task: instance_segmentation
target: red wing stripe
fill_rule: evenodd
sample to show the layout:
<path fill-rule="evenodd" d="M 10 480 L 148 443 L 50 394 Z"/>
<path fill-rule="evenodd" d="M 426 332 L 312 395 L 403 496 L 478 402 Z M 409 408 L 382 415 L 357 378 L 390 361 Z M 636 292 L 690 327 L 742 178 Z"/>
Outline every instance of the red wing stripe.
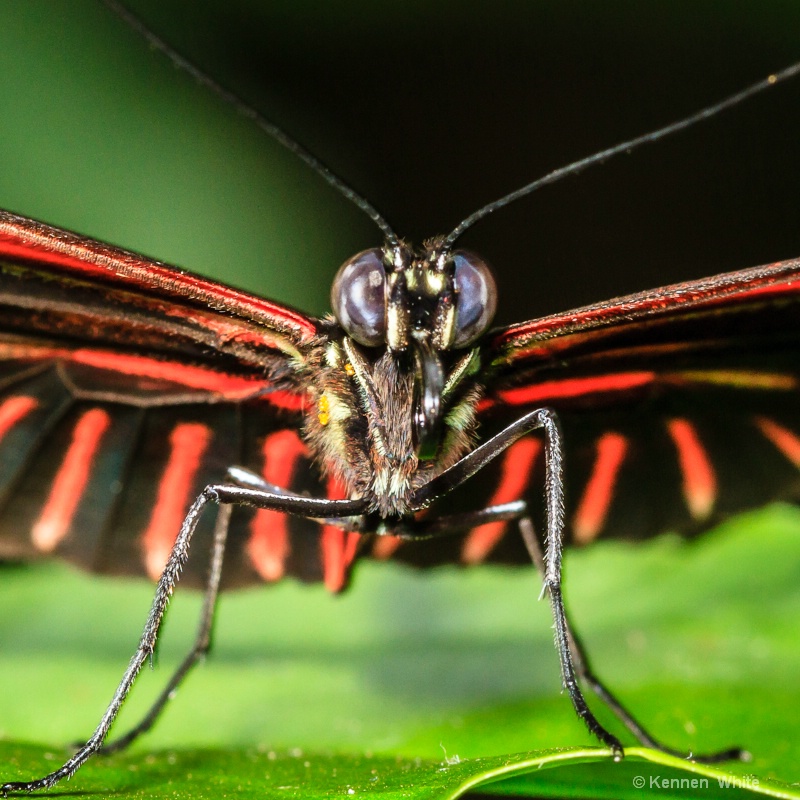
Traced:
<path fill-rule="evenodd" d="M 149 378 L 165 380 L 193 388 L 219 392 L 231 398 L 252 396 L 262 386 L 264 382 L 223 375 L 197 367 L 160 361 L 142 356 L 121 354 L 83 349 L 71 351 L 68 357 L 73 362 L 101 369 Z"/>
<path fill-rule="evenodd" d="M 159 578 L 166 564 L 191 501 L 197 473 L 212 437 L 210 427 L 200 423 L 181 423 L 174 428 L 169 438 L 170 454 L 158 487 L 157 497 L 149 523 L 142 539 L 147 574 L 154 579 Z"/>
<path fill-rule="evenodd" d="M 316 334 L 316 327 L 312 321 L 296 311 L 183 271 L 174 269 L 131 252 L 87 239 L 65 231 L 4 212 L 0 217 L 0 254 L 7 258 L 40 265 L 46 264 L 90 278 L 94 277 L 117 284 L 133 285 L 147 292 L 170 296 L 184 297 L 194 302 L 209 302 L 205 299 L 211 297 L 219 309 L 239 317 L 250 317 L 272 328 L 280 327 L 290 330 L 303 341 L 310 341 Z"/>
<path fill-rule="evenodd" d="M 323 578 L 326 588 L 333 593 L 342 591 L 346 586 L 349 569 L 355 557 L 360 537 L 358 533 L 345 531 L 336 525 L 324 525 L 322 529 L 320 543 L 323 566 Z M 328 499 L 345 499 L 347 495 L 344 486 L 335 477 L 328 480 L 327 493 Z"/>
<path fill-rule="evenodd" d="M 762 416 L 755 417 L 755 423 L 765 437 L 790 461 L 797 467 L 800 468 L 800 437 L 785 427 L 780 425 L 770 418 Z"/>
<path fill-rule="evenodd" d="M 541 441 L 533 438 L 524 438 L 509 447 L 502 462 L 500 481 L 488 504 L 489 506 L 505 504 L 521 499 L 529 483 L 533 468 L 542 446 Z M 465 564 L 476 564 L 482 562 L 502 538 L 508 526 L 507 521 L 485 523 L 473 529 L 465 540 L 462 548 L 461 559 Z"/>
<path fill-rule="evenodd" d="M 288 519 L 287 514 L 270 509 L 258 509 L 255 514 L 251 523 L 251 534 L 246 547 L 248 555 L 257 573 L 266 581 L 275 581 L 284 576 L 286 559 L 290 549 L 289 540 Z M 307 450 L 295 431 L 287 429 L 269 434 L 264 441 L 262 451 L 264 459 L 262 474 L 265 481 L 278 487 L 287 488 L 291 485 L 291 481 L 298 459 L 308 454 Z"/>
<path fill-rule="evenodd" d="M 18 396 L 7 398 L 0 406 L 0 440 L 2 440 L 9 431 L 26 416 L 38 407 L 39 403 L 37 399 L 29 396 Z"/>
<path fill-rule="evenodd" d="M 606 375 L 542 382 L 537 384 L 500 391 L 499 396 L 504 403 L 512 405 L 523 405 L 541 403 L 558 399 L 581 397 L 591 394 L 624 392 L 651 384 L 657 379 L 657 373 L 650 371 L 634 371 Z"/>
<path fill-rule="evenodd" d="M 116 353 L 111 351 L 41 346 L 13 343 L 0 343 L 0 358 L 7 360 L 19 359 L 60 360 L 103 370 L 155 380 L 168 381 L 189 389 L 200 390 L 208 394 L 219 394 L 230 400 L 247 399 L 257 395 L 262 396 L 271 404 L 293 410 L 301 408 L 306 398 L 286 392 L 269 392 L 269 384 L 261 379 L 228 375 L 200 367 L 159 360 L 143 356 Z"/>
<path fill-rule="evenodd" d="M 88 482 L 93 461 L 104 435 L 111 423 L 109 414 L 100 408 L 87 411 L 81 416 L 74 428 L 71 442 L 56 475 L 51 491 L 40 515 L 31 530 L 31 538 L 36 548 L 43 552 L 52 552 L 67 534 L 79 503 Z"/>
<path fill-rule="evenodd" d="M 573 521 L 574 541 L 579 544 L 589 543 L 597 537 L 603 528 L 613 497 L 618 474 L 628 450 L 628 441 L 626 437 L 616 432 L 607 432 L 601 436 L 596 445 L 596 455 L 591 475 L 588 481 Z"/>
<path fill-rule="evenodd" d="M 496 395 L 502 403 L 509 405 L 544 405 L 552 401 L 584 398 L 593 395 L 611 394 L 636 390 L 656 383 L 681 386 L 698 383 L 733 387 L 739 389 L 791 391 L 797 388 L 798 382 L 796 376 L 786 373 L 757 373 L 741 370 L 684 370 L 673 372 L 634 371 L 542 382 L 500 391 Z M 478 407 L 482 411 L 492 406 L 496 401 L 487 397 Z"/>
<path fill-rule="evenodd" d="M 722 306 L 724 311 L 757 296 L 768 297 L 775 294 L 786 296 L 800 292 L 800 262 L 794 260 L 730 273 L 701 280 L 677 284 L 613 300 L 594 306 L 575 309 L 564 314 L 558 314 L 516 325 L 502 331 L 492 340 L 491 346 L 498 349 L 510 343 L 518 349 L 526 341 L 530 346 L 548 347 L 550 338 L 558 338 L 626 321 L 635 323 L 642 319 L 684 313 L 688 308 L 702 310 Z"/>
<path fill-rule="evenodd" d="M 683 493 L 688 509 L 695 520 L 704 520 L 710 515 L 716 502 L 717 488 L 716 476 L 707 453 L 699 437 L 695 426 L 687 420 L 679 418 L 668 420 L 667 426 L 668 431 L 677 449 L 679 465 L 683 476 Z"/>

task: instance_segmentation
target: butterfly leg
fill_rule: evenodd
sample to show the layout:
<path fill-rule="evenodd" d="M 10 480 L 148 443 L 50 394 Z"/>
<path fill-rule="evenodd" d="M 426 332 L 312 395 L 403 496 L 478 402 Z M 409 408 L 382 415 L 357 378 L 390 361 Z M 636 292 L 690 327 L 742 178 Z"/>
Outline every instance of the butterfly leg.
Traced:
<path fill-rule="evenodd" d="M 102 746 L 99 752 L 107 754 L 125 749 L 137 738 L 151 729 L 162 711 L 178 687 L 192 669 L 210 650 L 212 629 L 215 614 L 229 525 L 233 506 L 223 505 L 219 507 L 216 521 L 208 576 L 198 630 L 192 647 L 172 676 L 163 690 L 141 721 L 122 736 Z"/>
<path fill-rule="evenodd" d="M 153 655 L 159 630 L 170 598 L 178 582 L 182 568 L 186 562 L 192 537 L 205 507 L 210 503 L 255 506 L 313 518 L 348 518 L 360 516 L 366 506 L 363 500 L 343 501 L 310 498 L 227 484 L 208 485 L 194 502 L 186 515 L 158 584 L 139 644 L 106 710 L 92 735 L 61 767 L 39 779 L 28 782 L 9 782 L 0 786 L 0 794 L 4 797 L 11 792 L 28 792 L 51 788 L 62 779 L 70 777 L 93 755 L 99 751 L 142 666 Z M 217 537 L 215 533 L 215 557 Z M 218 560 L 221 566 L 222 552 Z M 210 611 L 213 612 L 213 596 Z M 207 623 L 210 632 L 211 619 Z M 209 590 L 205 598 L 209 601 Z"/>
<path fill-rule="evenodd" d="M 427 503 L 458 486 L 503 452 L 517 440 L 536 430 L 544 431 L 545 471 L 546 547 L 544 558 L 544 586 L 550 599 L 555 626 L 555 640 L 561 666 L 562 680 L 576 712 L 592 734 L 612 751 L 615 761 L 623 758 L 623 749 L 620 740 L 604 728 L 591 711 L 582 693 L 576 673 L 561 589 L 561 569 L 565 520 L 563 478 L 563 443 L 557 416 L 551 409 L 539 409 L 525 415 L 435 478 L 415 493 L 414 500 Z"/>
<path fill-rule="evenodd" d="M 697 755 L 676 750 L 663 744 L 651 736 L 648 732 L 594 673 L 591 668 L 585 649 L 570 620 L 568 613 L 564 607 L 564 621 L 573 665 L 578 676 L 604 703 L 630 731 L 643 746 L 681 758 L 704 763 L 716 763 L 733 760 L 748 760 L 749 754 L 740 748 L 730 748 L 713 753 Z M 522 516 L 518 521 L 519 529 L 532 560 L 543 577 L 546 571 L 546 563 L 544 551 L 536 534 L 530 517 Z"/>
<path fill-rule="evenodd" d="M 563 474 L 563 444 L 557 418 L 551 409 L 542 409 L 526 414 L 417 491 L 415 500 L 428 503 L 464 482 L 520 438 L 538 429 L 543 429 L 545 434 L 545 459 L 546 549 L 541 547 L 526 512 L 517 515 L 521 531 L 532 558 L 542 574 L 544 587 L 550 598 L 555 625 L 556 645 L 561 664 L 563 683 L 569 694 L 576 712 L 592 734 L 611 749 L 617 760 L 623 756 L 621 742 L 601 725 L 589 708 L 578 684 L 579 677 L 596 693 L 643 744 L 680 757 L 687 755 L 663 746 L 653 739 L 591 671 L 585 653 L 568 620 L 561 590 L 561 571 L 564 519 Z M 711 762 L 746 758 L 746 753 L 737 747 L 693 759 Z"/>
<path fill-rule="evenodd" d="M 506 521 L 516 521 L 530 556 L 543 579 L 546 573 L 546 563 L 545 554 L 528 513 L 527 503 L 521 500 L 474 511 L 420 520 L 412 520 L 392 529 L 391 533 L 404 539 L 417 541 L 458 534 L 489 522 Z M 716 763 L 733 760 L 747 760 L 749 754 L 740 748 L 731 748 L 708 754 L 697 755 L 676 750 L 661 743 L 650 735 L 646 730 L 592 671 L 583 644 L 575 632 L 568 613 L 564 606 L 564 622 L 572 663 L 577 677 L 592 690 L 644 746 L 681 758 L 689 758 L 700 763 Z"/>
<path fill-rule="evenodd" d="M 378 535 L 383 533 L 410 541 L 421 541 L 448 536 L 454 536 L 486 523 L 518 520 L 522 515 L 527 514 L 527 505 L 525 501 L 520 500 L 463 513 L 451 514 L 417 520 L 413 518 L 392 525 L 385 531 L 380 531 Z"/>
<path fill-rule="evenodd" d="M 213 622 L 215 614 L 229 525 L 233 505 L 220 505 L 216 522 L 209 571 L 198 630 L 192 647 L 142 720 L 125 734 L 110 743 L 104 744 L 99 752 L 106 755 L 125 749 L 137 738 L 151 729 L 175 691 L 192 669 L 210 650 Z M 293 496 L 288 490 L 267 482 L 257 474 L 239 467 L 228 469 L 225 482 L 286 496 Z"/>

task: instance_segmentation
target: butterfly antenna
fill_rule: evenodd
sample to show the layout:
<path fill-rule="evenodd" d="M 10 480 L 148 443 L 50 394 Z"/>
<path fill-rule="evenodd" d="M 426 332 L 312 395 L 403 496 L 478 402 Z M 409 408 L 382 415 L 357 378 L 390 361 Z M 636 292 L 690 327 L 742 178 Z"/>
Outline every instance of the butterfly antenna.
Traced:
<path fill-rule="evenodd" d="M 368 216 L 380 228 L 389 247 L 396 247 L 399 239 L 386 220 L 371 203 L 353 189 L 308 150 L 231 91 L 224 87 L 181 55 L 152 31 L 136 16 L 116 0 L 101 0 L 110 10 L 148 42 L 150 46 L 164 55 L 178 68 L 186 72 L 199 83 L 256 125 L 264 132 L 304 162 L 338 192 Z"/>
<path fill-rule="evenodd" d="M 443 246 L 445 250 L 449 250 L 458 238 L 469 228 L 483 218 L 544 186 L 552 184 L 568 176 L 577 174 L 589 167 L 603 163 L 609 159 L 624 152 L 629 152 L 645 144 L 652 143 L 714 116 L 769 88 L 800 73 L 800 62 L 772 75 L 717 103 L 674 123 L 596 153 L 555 170 L 532 182 L 482 207 L 467 217 L 444 239 Z"/>

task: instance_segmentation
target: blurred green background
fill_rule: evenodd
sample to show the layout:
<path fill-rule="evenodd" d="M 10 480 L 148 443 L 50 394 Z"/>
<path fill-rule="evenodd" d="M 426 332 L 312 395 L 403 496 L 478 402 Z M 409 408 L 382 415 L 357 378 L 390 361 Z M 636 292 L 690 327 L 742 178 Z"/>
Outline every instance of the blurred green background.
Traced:
<path fill-rule="evenodd" d="M 577 0 L 422 3 L 135 0 L 131 3 L 162 35 L 300 140 L 378 206 L 401 234 L 417 240 L 449 230 L 475 208 L 558 166 L 689 114 L 799 58 L 800 7 L 791 1 L 750 4 L 606 2 L 598 5 Z M 309 171 L 145 45 L 96 0 L 28 0 L 0 5 L 0 154 L 0 206 L 91 234 L 319 312 L 327 310 L 327 285 L 341 260 L 379 241 L 374 227 Z M 675 138 L 552 187 L 484 221 L 463 242 L 483 254 L 498 271 L 501 290 L 500 320 L 515 321 L 628 292 L 796 256 L 800 249 L 796 209 L 800 83 L 795 81 Z"/>
<path fill-rule="evenodd" d="M 681 117 L 800 57 L 800 7 L 791 2 L 758 4 L 515 2 L 478 3 L 168 2 L 131 2 L 162 35 L 310 147 L 381 209 L 402 235 L 420 238 L 448 230 L 477 206 L 573 159 Z M 157 257 L 316 313 L 327 311 L 328 285 L 340 261 L 380 241 L 372 225 L 302 165 L 149 48 L 99 4 L 89 0 L 29 0 L 0 4 L 0 206 Z M 252 743 L 415 754 L 472 756 L 588 741 L 559 691 L 548 613 L 532 573 L 484 570 L 419 577 L 384 565 L 363 570 L 348 596 L 332 601 L 321 591 L 288 586 L 224 598 L 218 655 L 188 686 L 143 749 L 175 744 Z M 464 243 L 483 253 L 499 270 L 502 321 L 517 320 L 634 290 L 797 256 L 800 83 L 782 87 L 707 125 L 534 196 L 472 230 Z M 796 726 L 774 715 L 797 704 L 798 633 L 797 513 L 780 508 L 686 549 L 667 539 L 636 551 L 614 546 L 568 557 L 568 595 L 600 670 L 666 739 L 686 746 L 759 745 L 757 766 L 787 779 L 798 758 Z M 58 744 L 84 734 L 94 722 L 138 634 L 151 587 L 77 577 L 62 567 L 11 570 L 3 575 L 0 734 Z M 198 598 L 181 597 L 170 620 L 158 677 L 147 676 L 127 720 L 135 718 L 191 636 Z M 766 567 L 753 574 L 755 540 Z"/>

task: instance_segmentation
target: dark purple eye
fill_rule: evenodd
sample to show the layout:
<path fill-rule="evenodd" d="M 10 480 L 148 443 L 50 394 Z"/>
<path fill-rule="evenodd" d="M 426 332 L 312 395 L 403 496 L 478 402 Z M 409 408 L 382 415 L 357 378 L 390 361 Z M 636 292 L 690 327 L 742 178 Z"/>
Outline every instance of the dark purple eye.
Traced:
<path fill-rule="evenodd" d="M 362 252 L 345 262 L 340 268 L 333 283 L 331 291 L 331 302 L 335 316 L 348 335 L 360 344 L 371 347 L 378 346 L 384 343 L 386 326 L 385 314 L 386 310 L 385 289 L 386 276 L 382 258 L 383 254 L 381 249 L 370 249 Z"/>
<path fill-rule="evenodd" d="M 451 255 L 455 266 L 454 279 L 457 292 L 456 317 L 456 331 L 453 346 L 462 347 L 470 344 L 487 330 L 495 314 L 497 302 L 497 289 L 491 270 L 483 260 L 470 251 L 458 250 Z"/>

